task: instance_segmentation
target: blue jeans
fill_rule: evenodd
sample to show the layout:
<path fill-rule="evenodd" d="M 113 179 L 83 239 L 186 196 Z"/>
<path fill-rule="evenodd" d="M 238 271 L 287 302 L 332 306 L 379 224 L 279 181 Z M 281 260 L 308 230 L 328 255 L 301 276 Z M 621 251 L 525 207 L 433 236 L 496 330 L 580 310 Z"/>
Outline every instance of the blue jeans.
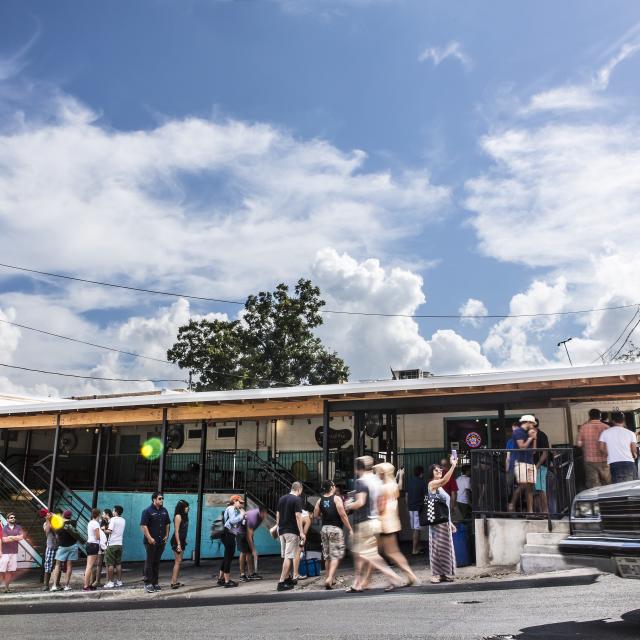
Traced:
<path fill-rule="evenodd" d="M 611 477 L 612 483 L 620 483 L 630 481 L 637 479 L 637 470 L 634 462 L 628 462 L 616 462 L 610 464 Z"/>

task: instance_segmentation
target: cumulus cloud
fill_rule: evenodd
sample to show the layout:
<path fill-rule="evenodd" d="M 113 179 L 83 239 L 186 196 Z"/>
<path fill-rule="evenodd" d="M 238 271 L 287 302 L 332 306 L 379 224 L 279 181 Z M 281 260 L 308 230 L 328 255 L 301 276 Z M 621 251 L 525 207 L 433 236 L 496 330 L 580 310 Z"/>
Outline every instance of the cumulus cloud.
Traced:
<path fill-rule="evenodd" d="M 7 323 L 14 322 L 16 313 L 14 308 L 9 308 L 4 310 L 0 307 L 0 360 L 5 363 L 10 363 L 13 354 L 17 349 L 21 334 L 20 328 Z"/>
<path fill-rule="evenodd" d="M 432 61 L 434 66 L 438 66 L 448 58 L 452 58 L 461 63 L 463 67 L 469 69 L 473 66 L 473 62 L 471 58 L 464 50 L 460 42 L 456 41 L 451 41 L 442 47 L 432 46 L 426 48 L 419 54 L 418 59 L 421 62 Z"/>
<path fill-rule="evenodd" d="M 462 316 L 478 316 L 476 317 L 462 317 L 460 321 L 464 324 L 468 324 L 474 327 L 479 327 L 482 323 L 482 317 L 487 316 L 488 314 L 488 310 L 482 301 L 474 298 L 469 298 L 466 302 L 459 307 L 459 314 Z"/>
<path fill-rule="evenodd" d="M 352 369 L 352 379 L 369 379 L 389 376 L 389 369 L 419 368 L 439 373 L 485 370 L 491 366 L 482 355 L 478 343 L 467 340 L 452 331 L 436 332 L 430 340 L 422 336 L 417 322 L 409 317 L 371 317 L 339 315 L 327 315 L 321 333 L 331 348 L 336 349 L 345 359 Z M 314 281 L 321 287 L 329 307 L 352 311 L 412 315 L 426 301 L 422 278 L 417 274 L 399 267 L 384 268 L 378 259 L 358 261 L 349 255 L 328 248 L 318 252 L 312 271 Z"/>

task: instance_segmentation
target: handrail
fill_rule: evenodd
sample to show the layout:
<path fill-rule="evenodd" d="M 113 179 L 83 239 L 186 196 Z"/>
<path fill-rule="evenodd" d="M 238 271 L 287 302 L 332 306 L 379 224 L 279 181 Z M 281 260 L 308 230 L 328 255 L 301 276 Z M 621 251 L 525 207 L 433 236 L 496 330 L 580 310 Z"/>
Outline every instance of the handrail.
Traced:
<path fill-rule="evenodd" d="M 47 506 L 19 479 L 13 473 L 4 463 L 0 462 L 0 469 L 4 470 L 16 483 L 32 497 L 35 501 L 39 503 L 42 508 L 47 509 Z"/>

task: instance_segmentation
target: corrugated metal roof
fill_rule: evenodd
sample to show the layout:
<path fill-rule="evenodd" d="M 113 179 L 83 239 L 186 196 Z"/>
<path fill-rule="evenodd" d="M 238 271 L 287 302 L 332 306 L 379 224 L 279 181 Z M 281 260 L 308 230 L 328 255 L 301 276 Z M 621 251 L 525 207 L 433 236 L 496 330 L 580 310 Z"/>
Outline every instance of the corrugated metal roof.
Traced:
<path fill-rule="evenodd" d="M 397 391 L 413 391 L 468 387 L 485 387 L 495 385 L 591 379 L 618 376 L 640 375 L 640 362 L 621 364 L 495 372 L 442 376 L 417 379 L 362 382 L 326 385 L 284 387 L 231 391 L 170 393 L 154 396 L 140 396 L 76 401 L 62 400 L 0 406 L 0 415 L 12 415 L 28 413 L 47 413 L 51 412 L 162 406 L 228 402 L 277 400 L 310 397 L 336 398 L 355 394 Z"/>

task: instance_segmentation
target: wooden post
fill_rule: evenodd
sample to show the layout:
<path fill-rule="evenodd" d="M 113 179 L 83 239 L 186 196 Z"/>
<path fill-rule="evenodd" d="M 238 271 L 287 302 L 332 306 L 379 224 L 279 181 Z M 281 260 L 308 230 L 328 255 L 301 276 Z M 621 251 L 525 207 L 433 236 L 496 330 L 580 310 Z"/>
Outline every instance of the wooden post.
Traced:
<path fill-rule="evenodd" d="M 92 504 L 91 502 L 92 508 L 96 508 L 98 501 L 98 492 L 99 474 L 103 434 L 103 426 L 100 425 L 98 433 L 98 437 L 95 456 L 94 477 L 93 481 Z"/>
<path fill-rule="evenodd" d="M 55 487 L 56 473 L 57 469 L 58 453 L 61 430 L 61 417 L 59 412 L 56 417 L 56 424 L 53 449 L 49 485 L 47 506 L 50 511 L 54 508 Z"/>
<path fill-rule="evenodd" d="M 104 448 L 105 452 L 105 456 L 103 468 L 102 491 L 106 491 L 107 481 L 108 477 L 109 463 L 110 447 L 111 441 L 112 427 L 106 427 L 106 439 Z"/>
<path fill-rule="evenodd" d="M 167 435 L 168 425 L 167 408 L 163 408 L 162 418 L 161 439 L 162 445 L 161 454 L 159 460 L 158 478 L 157 489 L 158 493 L 162 493 L 164 489 L 164 479 L 166 463 Z"/>
<path fill-rule="evenodd" d="M 323 447 L 322 470 L 323 481 L 329 480 L 329 427 L 330 419 L 329 404 L 327 400 L 324 400 L 323 405 Z"/>
<path fill-rule="evenodd" d="M 199 464 L 198 488 L 197 501 L 196 528 L 196 533 L 194 555 L 194 562 L 196 566 L 200 566 L 201 553 L 202 531 L 203 499 L 205 479 L 206 461 L 207 433 L 207 420 L 202 420 Z"/>
<path fill-rule="evenodd" d="M 574 445 L 573 419 L 572 417 L 570 401 L 566 400 L 565 407 L 564 406 L 567 429 L 568 444 Z"/>
<path fill-rule="evenodd" d="M 22 481 L 25 485 L 27 482 L 27 476 L 30 465 L 29 462 L 31 456 L 32 440 L 33 431 L 31 430 L 26 432 L 25 448 L 24 453 L 23 471 L 22 474 Z"/>

